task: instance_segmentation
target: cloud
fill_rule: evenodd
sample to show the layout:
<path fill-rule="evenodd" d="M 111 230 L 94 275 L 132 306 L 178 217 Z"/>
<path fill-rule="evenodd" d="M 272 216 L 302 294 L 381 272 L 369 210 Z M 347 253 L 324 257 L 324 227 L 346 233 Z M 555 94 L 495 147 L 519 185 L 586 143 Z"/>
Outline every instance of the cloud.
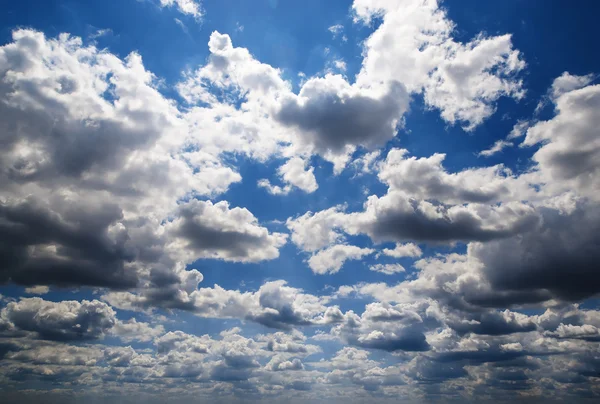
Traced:
<path fill-rule="evenodd" d="M 341 226 L 341 223 L 345 217 L 342 206 L 336 206 L 320 212 L 308 212 L 296 218 L 287 218 L 286 225 L 291 232 L 291 239 L 294 244 L 305 251 L 316 251 L 336 242 L 343 241 L 343 236 L 335 229 Z"/>
<path fill-rule="evenodd" d="M 35 294 L 40 295 L 47 294 L 49 291 L 49 287 L 45 286 L 32 286 L 34 287 L 25 288 L 25 293 L 31 294 Z"/>
<path fill-rule="evenodd" d="M 572 88 L 563 83 L 564 79 L 572 76 L 565 74 L 554 81 L 554 86 L 562 88 L 554 102 L 556 115 L 551 120 L 538 122 L 528 129 L 522 146 L 542 145 L 534 154 L 532 159 L 537 163 L 543 180 L 554 195 L 570 190 L 574 190 L 582 196 L 587 196 L 596 200 L 598 195 L 594 192 L 600 185 L 597 180 L 600 163 L 600 146 L 596 133 L 597 126 L 600 122 L 598 107 L 600 100 L 600 85 L 591 85 L 580 88 L 587 80 L 577 80 L 577 85 L 570 92 L 564 88 Z"/>
<path fill-rule="evenodd" d="M 287 195 L 292 189 L 292 187 L 296 187 L 307 193 L 313 193 L 319 188 L 314 173 L 314 167 L 306 168 L 308 162 L 298 157 L 294 157 L 278 168 L 277 172 L 282 181 L 288 185 L 282 187 L 271 185 L 268 179 L 262 179 L 257 182 L 258 186 L 267 189 L 268 192 L 274 195 Z"/>
<path fill-rule="evenodd" d="M 177 207 L 178 200 L 195 195 L 214 195 L 225 191 L 232 182 L 240 181 L 241 177 L 214 156 L 190 151 L 188 139 L 181 131 L 185 124 L 173 102 L 158 92 L 156 77 L 144 68 L 141 57 L 133 52 L 123 60 L 109 52 L 85 45 L 81 39 L 64 34 L 53 40 L 33 30 L 13 31 L 13 41 L 0 48 L 0 75 L 2 79 L 0 111 L 3 149 L 0 153 L 0 216 L 0 254 L 5 265 L 0 275 L 0 282 L 13 282 L 31 286 L 98 286 L 119 289 L 134 287 L 147 272 L 149 264 L 172 269 L 176 264 L 165 253 L 160 223 Z"/>
<path fill-rule="evenodd" d="M 347 260 L 356 260 L 375 252 L 375 250 L 367 248 L 362 248 L 349 245 L 336 245 L 320 251 L 309 258 L 308 263 L 309 266 L 315 274 L 322 274 L 320 275 L 337 273 Z"/>
<path fill-rule="evenodd" d="M 385 255 L 390 256 L 395 258 L 410 257 L 418 257 L 422 256 L 423 252 L 418 246 L 413 243 L 407 243 L 403 244 L 396 244 L 395 249 L 383 249 L 382 252 Z"/>
<path fill-rule="evenodd" d="M 62 341 L 78 341 L 101 339 L 116 323 L 116 314 L 112 308 L 105 303 L 97 300 L 89 301 L 64 301 L 55 303 L 35 297 L 33 298 L 22 298 L 17 302 L 9 302 L 1 312 L 1 317 L 10 322 L 18 329 L 34 333 L 43 339 Z"/>
<path fill-rule="evenodd" d="M 191 288 L 186 291 L 179 288 L 162 288 L 152 287 L 141 290 L 139 294 L 128 292 L 112 292 L 105 294 L 102 298 L 114 307 L 127 310 L 144 310 L 156 307 L 189 311 L 201 317 L 212 318 L 232 318 L 252 321 L 270 328 L 283 329 L 291 329 L 298 326 L 325 324 L 337 321 L 337 319 L 327 307 L 328 298 L 305 293 L 300 289 L 288 286 L 284 280 L 265 282 L 256 292 L 241 292 L 237 290 L 228 290 L 216 285 L 211 288 Z"/>
<path fill-rule="evenodd" d="M 408 107 L 408 97 L 401 85 L 394 85 L 386 90 L 377 92 L 349 85 L 341 75 L 328 75 L 323 78 L 311 78 L 305 83 L 297 96 L 291 96 L 284 99 L 275 118 L 285 125 L 298 128 L 301 141 L 313 145 L 319 154 L 344 154 L 348 146 L 363 146 L 368 148 L 381 145 L 394 136 L 401 117 Z"/>
<path fill-rule="evenodd" d="M 392 275 L 397 273 L 401 273 L 406 271 L 404 267 L 402 265 L 398 264 L 376 264 L 369 267 L 370 270 L 376 272 L 382 273 L 388 275 Z"/>
<path fill-rule="evenodd" d="M 329 27 L 328 30 L 332 35 L 334 39 L 343 33 L 344 29 L 344 26 L 340 24 L 336 24 Z"/>
<path fill-rule="evenodd" d="M 281 233 L 270 234 L 267 229 L 258 225 L 258 221 L 247 209 L 237 208 L 230 209 L 228 203 L 224 201 L 214 204 L 209 201 L 193 200 L 179 206 L 177 219 L 166 225 L 166 230 L 171 237 L 172 243 L 169 248 L 182 251 L 188 262 L 203 258 L 214 258 L 237 262 L 255 262 L 276 258 L 280 255 L 278 249 L 286 243 L 287 236 Z"/>
<path fill-rule="evenodd" d="M 77 206 L 63 205 L 63 217 L 33 199 L 0 204 L 0 216 L 3 220 L 0 226 L 0 252 L 6 264 L 0 273 L 0 280 L 15 282 L 28 285 L 51 284 L 64 286 L 69 285 L 83 285 L 104 286 L 120 288 L 134 286 L 137 281 L 135 272 L 126 269 L 126 263 L 134 258 L 125 245 L 126 230 L 118 228 L 118 220 L 122 218 L 122 213 L 116 205 L 88 206 L 87 211 L 80 211 Z"/>
<path fill-rule="evenodd" d="M 428 351 L 430 347 L 424 334 L 424 320 L 413 307 L 400 305 L 393 306 L 383 303 L 371 303 L 366 306 L 361 317 L 351 312 L 346 313 L 344 321 L 332 328 L 331 333 L 347 343 L 361 348 L 381 350 L 390 352 L 399 351 L 406 351 L 413 352 Z"/>
<path fill-rule="evenodd" d="M 538 231 L 484 244 L 476 244 L 471 247 L 470 253 L 483 264 L 483 272 L 495 290 L 519 291 L 523 292 L 548 291 L 560 299 L 577 300 L 600 293 L 595 265 L 599 245 L 595 236 L 600 222 L 599 210 L 596 206 L 581 202 L 573 213 L 565 214 L 550 209 L 542 211 L 543 225 Z"/>
<path fill-rule="evenodd" d="M 139 322 L 134 318 L 133 318 L 128 321 L 118 321 L 111 330 L 112 334 L 117 335 L 122 341 L 127 342 L 136 341 L 147 342 L 152 340 L 159 335 L 164 334 L 165 331 L 163 325 L 158 325 L 154 327 L 147 323 Z"/>
<path fill-rule="evenodd" d="M 178 11 L 184 14 L 189 15 L 193 17 L 198 20 L 202 18 L 204 14 L 199 0 L 160 0 L 160 7 L 176 7 Z"/>
<path fill-rule="evenodd" d="M 355 0 L 352 6 L 356 22 L 370 23 L 373 18 L 382 17 L 382 24 L 366 39 L 362 68 L 357 78 L 359 86 L 374 82 L 400 82 L 412 93 L 422 93 L 426 104 L 439 110 L 443 119 L 452 124 L 461 123 L 465 130 L 473 130 L 494 112 L 496 100 L 503 96 L 521 99 L 524 94 L 521 81 L 514 76 L 525 67 L 519 51 L 513 49 L 510 35 L 488 37 L 480 34 L 467 43 L 459 43 L 452 38 L 454 23 L 449 20 L 446 13 L 437 0 L 422 2 L 418 0 Z"/>
<path fill-rule="evenodd" d="M 389 186 L 390 190 L 399 191 L 413 198 L 425 200 L 436 200 L 440 202 L 451 204 L 457 204 L 469 202 L 476 203 L 491 203 L 499 201 L 515 199 L 527 195 L 528 189 L 526 183 L 519 182 L 512 172 L 502 165 L 487 167 L 465 169 L 459 172 L 453 173 L 447 172 L 443 165 L 446 155 L 437 153 L 429 157 L 417 158 L 408 156 L 408 151 L 403 149 L 392 149 L 388 154 L 386 160 L 381 164 L 378 176 L 381 181 Z"/>
<path fill-rule="evenodd" d="M 508 141 L 502 140 L 498 140 L 488 149 L 482 151 L 478 153 L 478 156 L 489 157 L 493 155 L 501 152 L 505 148 L 513 146 L 513 143 Z"/>

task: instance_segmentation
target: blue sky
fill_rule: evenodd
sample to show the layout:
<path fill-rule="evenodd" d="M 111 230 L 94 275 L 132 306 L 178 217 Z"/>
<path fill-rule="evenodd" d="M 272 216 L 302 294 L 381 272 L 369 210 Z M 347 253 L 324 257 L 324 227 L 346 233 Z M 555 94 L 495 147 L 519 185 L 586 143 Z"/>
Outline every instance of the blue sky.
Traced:
<path fill-rule="evenodd" d="M 222 0 L 6 1 L 0 16 L 0 341 L 0 396 L 16 402 L 145 400 L 183 402 L 310 401 L 382 402 L 473 401 L 593 401 L 598 395 L 600 322 L 597 232 L 600 228 L 599 57 L 593 50 L 600 4 L 588 0 L 569 7 L 563 1 L 389 0 Z"/>

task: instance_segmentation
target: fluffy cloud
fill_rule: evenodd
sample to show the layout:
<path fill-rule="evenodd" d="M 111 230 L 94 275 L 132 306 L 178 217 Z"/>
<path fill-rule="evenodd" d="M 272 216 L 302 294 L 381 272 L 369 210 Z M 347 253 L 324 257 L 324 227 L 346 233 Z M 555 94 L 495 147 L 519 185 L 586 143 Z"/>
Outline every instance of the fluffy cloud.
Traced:
<path fill-rule="evenodd" d="M 178 11 L 184 14 L 192 16 L 197 19 L 200 19 L 203 15 L 200 1 L 196 0 L 160 0 L 161 7 L 177 7 Z"/>
<path fill-rule="evenodd" d="M 455 26 L 437 0 L 355 0 L 352 6 L 356 22 L 382 21 L 365 41 L 362 66 L 354 82 L 335 74 L 306 78 L 296 89 L 282 70 L 257 60 L 248 49 L 234 46 L 230 36 L 213 31 L 208 44 L 210 54 L 205 64 L 186 72 L 176 89 L 185 102 L 179 103 L 161 94 L 162 81 L 146 69 L 139 54 L 121 58 L 64 34 L 53 40 L 31 30 L 15 30 L 11 44 L 0 47 L 0 282 L 27 286 L 25 293 L 59 292 L 66 287 L 100 287 L 101 300 L 52 302 L 38 298 L 0 298 L 0 384 L 29 395 L 31 386 L 62 386 L 61 391 L 47 391 L 41 399 L 62 402 L 98 394 L 122 396 L 125 386 L 138 402 L 155 395 L 194 400 L 231 402 L 239 398 L 277 402 L 335 400 L 354 402 L 434 399 L 442 395 L 463 400 L 491 397 L 508 402 L 532 396 L 569 401 L 598 396 L 600 313 L 579 302 L 598 296 L 599 158 L 598 138 L 600 86 L 592 85 L 593 77 L 564 74 L 555 80 L 543 101 L 555 106 L 554 117 L 518 121 L 510 135 L 479 154 L 487 157 L 520 140 L 523 154 L 531 147 L 532 164 L 513 172 L 503 165 L 450 170 L 444 153 L 419 158 L 388 144 L 402 128 L 412 95 L 419 95 L 448 122 L 472 131 L 493 113 L 500 96 L 518 100 L 525 94 L 517 74 L 526 66 L 509 35 L 479 35 L 464 44 L 453 38 Z M 202 258 L 250 264 L 278 258 L 288 235 L 272 231 L 247 209 L 212 200 L 242 178 L 233 165 L 239 157 L 261 163 L 284 161 L 274 174 L 280 186 L 263 179 L 257 184 L 273 194 L 284 195 L 297 188 L 309 194 L 319 190 L 313 167 L 323 157 L 338 175 L 350 163 L 362 174 L 375 174 L 386 190 L 369 196 L 360 210 L 341 205 L 315 212 L 300 212 L 286 221 L 291 241 L 307 255 L 306 264 L 316 274 L 338 273 L 345 262 L 376 254 L 387 261 L 369 266 L 370 270 L 403 279 L 397 283 L 361 283 L 341 287 L 329 296 L 310 293 L 281 280 L 268 280 L 256 289 L 239 290 L 202 284 L 204 275 L 189 265 Z M 149 320 L 124 319 L 117 310 L 138 311 L 167 320 L 178 319 L 177 309 L 210 319 L 225 319 L 241 326 L 208 335 L 195 335 Z M 159 3 L 199 19 L 203 15 L 199 1 L 163 0 Z M 374 245 L 351 246 L 352 236 L 368 235 Z M 122 342 L 133 346 L 101 346 L 105 335 Z M 195 331 L 213 322 L 196 318 Z M 334 36 L 344 35 L 338 24 L 329 29 Z M 395 242 L 394 248 L 379 248 L 382 242 Z M 404 258 L 400 266 L 389 258 Z M 336 68 L 346 69 L 340 58 Z"/>
<path fill-rule="evenodd" d="M 193 200 L 179 206 L 177 218 L 166 226 L 166 231 L 170 236 L 172 243 L 169 248 L 175 250 L 184 251 L 188 262 L 201 258 L 214 258 L 238 262 L 256 262 L 278 257 L 279 253 L 278 249 L 286 243 L 286 235 L 279 233 L 270 234 L 267 229 L 258 225 L 258 221 L 247 209 L 237 208 L 230 209 L 228 203 L 224 201 L 214 204 L 208 201 Z"/>
<path fill-rule="evenodd" d="M 52 40 L 30 29 L 13 32 L 13 42 L 0 48 L 2 139 L 3 148 L 0 157 L 2 191 L 0 195 L 0 254 L 6 264 L 1 271 L 0 280 L 29 285 L 83 285 L 122 288 L 135 287 L 151 263 L 167 269 L 176 265 L 163 251 L 165 240 L 160 237 L 160 223 L 176 208 L 178 199 L 195 195 L 212 195 L 225 191 L 231 183 L 240 180 L 240 176 L 213 156 L 190 153 L 180 114 L 173 102 L 160 94 L 156 88 L 156 78 L 144 68 L 141 57 L 134 52 L 123 60 L 108 52 L 84 45 L 81 39 L 64 35 Z"/>
<path fill-rule="evenodd" d="M 598 171 L 600 166 L 600 144 L 597 134 L 597 127 L 600 122 L 600 115 L 597 110 L 600 102 L 600 85 L 582 86 L 591 78 L 572 76 L 566 74 L 555 80 L 552 91 L 555 96 L 555 117 L 547 121 L 538 122 L 527 130 L 523 146 L 543 145 L 533 154 L 533 160 L 537 163 L 542 176 L 541 181 L 547 183 L 546 187 L 554 194 L 570 190 L 575 190 L 581 195 L 597 200 L 597 191 L 600 187 Z M 567 79 L 576 83 L 565 84 Z"/>
<path fill-rule="evenodd" d="M 301 158 L 295 157 L 288 161 L 277 170 L 282 181 L 288 185 L 282 187 L 271 185 L 270 181 L 266 179 L 262 179 L 258 181 L 258 186 L 267 189 L 270 194 L 277 195 L 288 194 L 292 189 L 292 187 L 296 187 L 308 193 L 312 193 L 318 189 L 318 185 L 314 173 L 314 167 L 307 169 L 307 162 Z"/>
<path fill-rule="evenodd" d="M 362 248 L 349 245 L 335 245 L 317 253 L 309 258 L 308 264 L 314 273 L 324 275 L 322 274 L 334 273 L 338 272 L 347 260 L 355 260 L 360 259 L 365 256 L 374 253 L 375 250 L 367 248 Z"/>
<path fill-rule="evenodd" d="M 139 322 L 134 318 L 133 318 L 128 321 L 118 321 L 111 330 L 112 334 L 117 335 L 122 341 L 127 342 L 136 341 L 147 342 L 152 340 L 159 335 L 164 334 L 165 331 L 163 325 L 158 325 L 154 327 L 147 323 Z"/>
<path fill-rule="evenodd" d="M 337 321 L 338 316 L 334 316 L 327 304 L 330 299 L 305 293 L 300 289 L 288 286 L 284 280 L 265 282 L 256 292 L 241 292 L 237 290 L 228 290 L 216 285 L 212 288 L 196 288 L 188 290 L 176 289 L 148 288 L 141 290 L 139 294 L 128 292 L 113 292 L 105 294 L 102 298 L 115 307 L 128 310 L 142 310 L 157 307 L 190 311 L 201 317 L 216 318 L 233 318 L 243 320 L 250 320 L 268 327 L 280 329 L 291 329 L 298 326 L 318 324 L 326 324 Z"/>
<path fill-rule="evenodd" d="M 390 256 L 395 258 L 410 257 L 418 257 L 422 256 L 423 252 L 418 246 L 413 243 L 407 243 L 403 244 L 396 244 L 395 249 L 383 249 L 382 251 L 384 255 Z"/>
<path fill-rule="evenodd" d="M 9 302 L 1 312 L 0 316 L 9 322 L 17 329 L 34 333 L 44 339 L 63 341 L 92 340 L 102 338 L 116 323 L 116 314 L 112 308 L 105 303 L 97 300 L 89 301 L 64 301 L 55 303 L 38 298 L 23 298 L 18 302 Z"/>
<path fill-rule="evenodd" d="M 513 49 L 510 35 L 490 37 L 480 35 L 464 45 L 452 39 L 454 24 L 449 19 L 437 0 L 355 0 L 352 5 L 356 21 L 370 22 L 374 17 L 382 17 L 382 23 L 365 42 L 365 55 L 362 68 L 357 78 L 359 86 L 374 82 L 401 82 L 410 92 L 423 93 L 426 104 L 440 110 L 442 117 L 449 123 L 461 122 L 466 130 L 472 130 L 493 113 L 495 101 L 503 95 L 519 99 L 523 96 L 520 80 L 515 79 L 514 75 L 525 67 L 519 51 Z"/>
<path fill-rule="evenodd" d="M 383 92 L 356 88 L 347 83 L 343 77 L 338 75 L 328 75 L 323 78 L 312 78 L 305 83 L 298 95 L 282 100 L 282 106 L 275 117 L 285 125 L 299 128 L 302 141 L 314 146 L 318 152 L 325 155 L 329 152 L 336 154 L 344 154 L 348 147 L 360 146 L 369 147 L 381 145 L 394 136 L 400 120 L 408 105 L 408 97 L 402 86 L 394 85 Z"/>

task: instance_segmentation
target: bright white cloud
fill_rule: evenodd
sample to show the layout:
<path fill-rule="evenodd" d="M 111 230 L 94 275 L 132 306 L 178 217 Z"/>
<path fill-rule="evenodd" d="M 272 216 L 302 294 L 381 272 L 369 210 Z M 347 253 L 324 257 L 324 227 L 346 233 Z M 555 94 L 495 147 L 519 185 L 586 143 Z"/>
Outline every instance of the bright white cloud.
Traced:
<path fill-rule="evenodd" d="M 332 274 L 339 271 L 347 260 L 355 260 L 363 258 L 365 256 L 372 254 L 375 250 L 367 248 L 362 248 L 349 245 L 334 245 L 318 252 L 308 259 L 308 264 L 314 273 L 323 275 L 326 274 Z"/>
<path fill-rule="evenodd" d="M 180 13 L 189 15 L 197 19 L 203 18 L 203 11 L 199 0 L 160 0 L 161 7 L 176 7 Z"/>

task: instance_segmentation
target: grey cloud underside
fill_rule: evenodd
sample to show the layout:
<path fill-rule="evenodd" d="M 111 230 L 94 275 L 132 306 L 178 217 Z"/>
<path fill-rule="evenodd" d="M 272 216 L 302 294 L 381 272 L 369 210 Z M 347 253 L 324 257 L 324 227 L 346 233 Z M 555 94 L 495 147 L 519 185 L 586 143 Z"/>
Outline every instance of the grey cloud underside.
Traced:
<path fill-rule="evenodd" d="M 532 292 L 547 290 L 560 299 L 578 301 L 594 295 L 600 292 L 600 241 L 597 236 L 600 229 L 600 207 L 582 202 L 572 214 L 566 216 L 551 210 L 543 210 L 543 225 L 537 231 L 502 240 L 480 245 L 474 248 L 474 253 L 484 264 L 484 272 L 495 290 L 499 290 Z"/>
<path fill-rule="evenodd" d="M 538 217 L 534 215 L 524 217 L 510 227 L 497 229 L 493 228 L 487 228 L 481 220 L 468 212 L 464 212 L 452 218 L 430 218 L 415 208 L 412 212 L 390 210 L 385 212 L 363 230 L 377 241 L 411 241 L 439 243 L 461 241 L 487 241 L 504 238 L 521 233 L 531 231 L 535 228 L 539 221 Z"/>
<path fill-rule="evenodd" d="M 78 209 L 68 210 L 64 218 L 33 201 L 23 201 L 14 205 L 0 204 L 0 258 L 3 264 L 0 270 L 0 281 L 10 281 L 25 285 L 49 284 L 63 286 L 74 286 L 81 285 L 120 288 L 134 287 L 137 282 L 137 275 L 125 268 L 124 264 L 134 258 L 125 245 L 126 239 L 112 241 L 107 235 L 107 227 L 120 219 L 122 214 L 117 205 L 103 205 L 99 211 L 86 212 Z M 44 253 L 44 246 L 52 245 L 56 249 L 56 253 Z M 38 252 L 31 254 L 31 248 L 36 248 Z"/>
<path fill-rule="evenodd" d="M 266 234 L 255 235 L 257 234 L 244 233 L 240 230 L 226 230 L 219 228 L 211 227 L 203 223 L 201 217 L 202 213 L 195 210 L 190 206 L 185 206 L 180 209 L 181 224 L 173 233 L 174 236 L 183 238 L 186 242 L 189 249 L 199 251 L 222 251 L 232 257 L 247 257 L 251 250 L 260 249 L 269 246 L 269 242 Z"/>
<path fill-rule="evenodd" d="M 393 83 L 385 95 L 378 99 L 368 95 L 350 95 L 342 98 L 334 92 L 317 88 L 303 104 L 299 103 L 297 99 L 286 100 L 274 117 L 284 124 L 290 126 L 295 126 L 303 131 L 303 136 L 320 151 L 342 152 L 346 146 L 361 145 L 368 148 L 381 145 L 394 136 L 399 119 L 407 104 L 408 96 L 403 86 L 399 83 Z"/>
<path fill-rule="evenodd" d="M 9 321 L 16 329 L 33 333 L 43 339 L 58 341 L 71 341 L 99 339 L 116 324 L 116 314 L 111 307 L 100 301 L 65 301 L 57 303 L 48 302 L 38 298 L 23 299 L 17 303 L 11 302 L 1 312 L 2 318 Z"/>

